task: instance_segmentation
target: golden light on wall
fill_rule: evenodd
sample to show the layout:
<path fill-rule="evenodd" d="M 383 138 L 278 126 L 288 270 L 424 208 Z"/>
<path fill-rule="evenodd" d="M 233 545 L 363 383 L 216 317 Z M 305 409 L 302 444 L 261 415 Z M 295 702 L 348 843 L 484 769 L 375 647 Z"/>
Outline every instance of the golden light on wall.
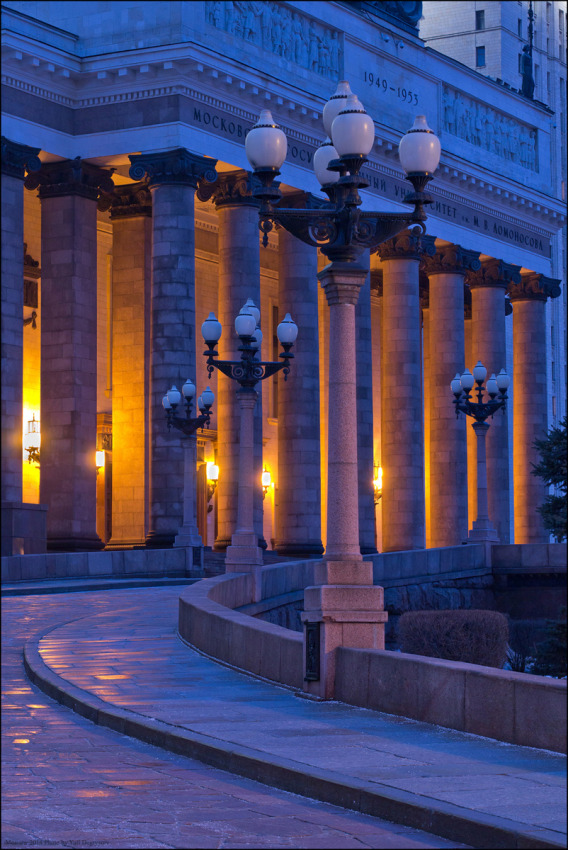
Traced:
<path fill-rule="evenodd" d="M 263 499 L 265 498 L 268 491 L 271 486 L 273 486 L 273 483 L 271 479 L 271 473 L 264 467 L 262 474 Z"/>
<path fill-rule="evenodd" d="M 376 506 L 382 496 L 382 492 L 383 472 L 382 467 L 376 465 L 374 469 L 375 475 L 373 482 L 374 494 L 374 502 Z"/>
<path fill-rule="evenodd" d="M 34 462 L 39 465 L 40 457 L 41 434 L 40 427 L 39 414 L 36 420 L 35 410 L 31 415 L 30 419 L 30 412 L 24 409 L 23 423 L 24 425 L 23 442 L 24 458 L 30 464 Z"/>

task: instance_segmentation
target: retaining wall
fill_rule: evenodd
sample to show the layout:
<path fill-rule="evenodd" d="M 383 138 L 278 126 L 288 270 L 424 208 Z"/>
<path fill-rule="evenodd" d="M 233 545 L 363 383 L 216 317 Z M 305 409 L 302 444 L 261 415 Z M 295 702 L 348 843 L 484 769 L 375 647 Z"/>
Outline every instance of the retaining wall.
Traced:
<path fill-rule="evenodd" d="M 2 582 L 10 582 L 55 579 L 56 578 L 109 577 L 120 578 L 142 576 L 146 577 L 199 575 L 199 569 L 192 565 L 193 552 L 191 548 L 116 550 L 97 552 L 58 553 L 27 555 L 17 555 L 2 557 L 1 568 Z"/>
<path fill-rule="evenodd" d="M 338 650 L 336 698 L 348 703 L 518 744 L 566 752 L 566 682 L 532 675 L 387 651 L 343 649 Z M 302 689 L 303 635 L 245 614 L 265 608 L 268 594 L 274 604 L 313 581 L 313 561 L 262 568 L 261 574 L 263 603 L 252 603 L 253 577 L 247 574 L 229 574 L 200 582 L 183 591 L 179 601 L 179 633 L 184 640 L 209 655 L 240 669 L 295 688 Z"/>

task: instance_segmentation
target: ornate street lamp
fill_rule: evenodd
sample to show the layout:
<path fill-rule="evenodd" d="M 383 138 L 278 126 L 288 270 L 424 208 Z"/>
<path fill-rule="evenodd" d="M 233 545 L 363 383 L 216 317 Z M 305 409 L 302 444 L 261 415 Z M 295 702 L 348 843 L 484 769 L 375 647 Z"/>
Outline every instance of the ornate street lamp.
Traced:
<path fill-rule="evenodd" d="M 273 184 L 287 155 L 287 140 L 266 109 L 246 137 L 246 154 L 261 185 L 254 195 L 260 200 L 259 225 L 266 246 L 269 233 L 277 223 L 305 243 L 319 248 L 331 263 L 318 274 L 330 307 L 329 341 L 330 359 L 329 377 L 328 490 L 327 546 L 323 564 L 315 568 L 315 587 L 305 590 L 304 631 L 304 677 L 306 689 L 327 699 L 334 696 L 334 659 L 336 646 L 384 648 L 384 620 L 382 588 L 373 587 L 372 562 L 362 563 L 358 535 L 358 495 L 355 306 L 368 271 L 357 260 L 366 249 L 372 250 L 406 228 L 414 226 L 418 234 L 426 232 L 424 207 L 433 200 L 424 190 L 439 163 L 440 142 L 421 115 L 399 144 L 399 158 L 413 189 L 403 200 L 414 208 L 410 213 L 362 211 L 359 190 L 369 185 L 359 174 L 374 143 L 374 123 L 344 80 L 323 109 L 323 122 L 328 137 L 314 155 L 314 171 L 329 200 L 316 209 L 284 209 L 277 206 L 282 194 Z"/>
<path fill-rule="evenodd" d="M 173 427 L 184 434 L 184 480 L 183 503 L 183 523 L 174 541 L 174 547 L 192 547 L 192 566 L 198 570 L 199 574 L 203 574 L 203 543 L 197 527 L 195 495 L 195 478 L 197 451 L 196 431 L 207 426 L 210 420 L 211 410 L 214 400 L 214 394 L 208 386 L 199 398 L 197 404 L 201 413 L 196 417 L 191 416 L 196 387 L 188 377 L 180 392 L 174 384 L 163 397 L 162 402 L 166 415 L 168 430 Z M 179 417 L 177 410 L 183 396 L 185 415 Z"/>
<path fill-rule="evenodd" d="M 477 456 L 477 518 L 473 523 L 466 542 L 499 542 L 499 537 L 489 518 L 488 507 L 486 454 L 485 437 L 490 426 L 485 420 L 501 409 L 504 415 L 507 398 L 506 392 L 510 382 L 509 377 L 502 368 L 498 375 L 492 374 L 485 387 L 488 398 L 484 399 L 483 385 L 487 375 L 487 370 L 479 360 L 471 373 L 467 368 L 461 376 L 457 373 L 450 385 L 455 398 L 456 418 L 462 413 L 475 419 L 471 426 L 476 434 Z M 470 395 L 476 383 L 477 401 L 472 401 Z"/>
<path fill-rule="evenodd" d="M 257 398 L 256 384 L 283 369 L 285 381 L 290 370 L 291 350 L 299 329 L 288 312 L 277 328 L 277 335 L 284 351 L 280 354 L 281 362 L 266 362 L 256 359 L 263 338 L 259 325 L 260 311 L 249 298 L 235 319 L 235 330 L 241 341 L 239 348 L 241 359 L 237 361 L 219 360 L 216 346 L 222 334 L 222 326 L 212 311 L 202 325 L 202 333 L 208 349 L 204 353 L 207 358 L 207 366 L 209 377 L 215 368 L 239 384 L 237 392 L 241 414 L 240 427 L 237 528 L 232 535 L 231 545 L 226 550 L 225 566 L 227 571 L 253 571 L 263 563 L 262 555 L 253 527 L 253 496 L 255 483 L 254 472 L 253 413 Z"/>

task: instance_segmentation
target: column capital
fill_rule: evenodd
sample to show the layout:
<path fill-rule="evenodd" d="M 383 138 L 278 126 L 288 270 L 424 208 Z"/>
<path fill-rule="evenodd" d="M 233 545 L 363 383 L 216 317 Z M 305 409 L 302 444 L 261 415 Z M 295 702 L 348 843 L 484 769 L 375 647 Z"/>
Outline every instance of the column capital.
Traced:
<path fill-rule="evenodd" d="M 198 188 L 197 196 L 200 201 L 207 201 L 212 199 L 217 208 L 229 205 L 239 205 L 259 207 L 261 202 L 253 196 L 254 190 L 261 187 L 260 181 L 253 173 L 242 169 L 230 172 L 223 172 L 219 174 L 214 182 L 201 182 Z"/>
<path fill-rule="evenodd" d="M 151 217 L 152 213 L 152 201 L 151 194 L 147 182 L 139 182 L 131 184 L 116 186 L 110 199 L 110 209 L 111 221 L 120 220 L 142 216 Z"/>
<path fill-rule="evenodd" d="M 554 298 L 559 297 L 561 290 L 560 286 L 561 280 L 549 278 L 542 274 L 533 272 L 529 272 L 521 275 L 520 282 L 511 282 L 507 289 L 507 293 L 511 302 L 530 300 L 545 301 L 549 298 Z"/>
<path fill-rule="evenodd" d="M 466 271 L 466 282 L 471 289 L 483 287 L 498 288 L 506 289 L 512 283 L 519 283 L 521 279 L 520 270 L 520 266 L 513 265 L 496 258 L 489 258 L 481 262 L 481 267 L 476 270 L 472 268 Z"/>
<path fill-rule="evenodd" d="M 353 262 L 343 262 L 335 261 L 326 266 L 317 276 L 326 295 L 328 305 L 345 304 L 357 305 L 361 289 L 368 271 L 365 267 Z"/>
<path fill-rule="evenodd" d="M 450 244 L 437 247 L 434 254 L 423 253 L 421 264 L 421 268 L 427 275 L 442 274 L 446 273 L 455 274 L 461 274 L 465 275 L 469 270 L 473 271 L 477 271 L 481 268 L 481 263 L 479 259 L 479 252 L 466 249 L 457 244 Z"/>
<path fill-rule="evenodd" d="M 406 230 L 380 244 L 376 250 L 382 260 L 401 259 L 420 259 L 423 253 L 434 253 L 435 249 L 433 237 L 422 234 L 418 227 L 415 227 L 410 230 Z"/>
<path fill-rule="evenodd" d="M 3 136 L 1 138 L 1 169 L 3 174 L 24 180 L 25 175 L 25 171 L 32 172 L 38 171 L 41 167 L 41 162 L 38 157 L 41 148 L 35 148 L 14 142 Z"/>
<path fill-rule="evenodd" d="M 42 199 L 74 195 L 96 201 L 101 197 L 101 193 L 110 194 L 113 190 L 114 186 L 111 175 L 115 169 L 102 169 L 77 157 L 72 160 L 66 160 L 55 162 L 43 163 L 40 170 L 28 175 L 25 180 L 24 184 L 27 189 L 33 190 L 39 187 L 39 198 Z"/>
<path fill-rule="evenodd" d="M 185 148 L 178 148 L 173 150 L 154 153 L 148 153 L 137 155 L 128 155 L 131 162 L 129 174 L 132 179 L 140 181 L 146 178 L 150 189 L 160 185 L 185 185 L 195 189 L 202 180 L 211 183 L 215 181 L 217 177 L 215 166 L 218 160 L 192 153 Z"/>

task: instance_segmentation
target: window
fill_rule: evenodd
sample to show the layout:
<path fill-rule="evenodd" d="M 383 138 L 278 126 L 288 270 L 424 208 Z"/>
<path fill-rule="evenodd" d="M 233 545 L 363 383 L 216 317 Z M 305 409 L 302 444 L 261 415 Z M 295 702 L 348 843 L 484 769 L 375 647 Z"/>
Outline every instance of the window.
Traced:
<path fill-rule="evenodd" d="M 517 28 L 519 38 L 522 38 L 523 34 L 522 19 L 518 19 L 518 23 Z"/>
<path fill-rule="evenodd" d="M 523 54 L 518 54 L 518 72 L 521 73 L 522 73 L 522 62 Z"/>
<path fill-rule="evenodd" d="M 550 72 L 547 72 L 547 92 L 550 96 L 551 90 L 551 77 Z"/>
<path fill-rule="evenodd" d="M 279 342 L 277 334 L 277 329 L 279 322 L 279 311 L 277 305 L 272 305 L 272 361 L 279 362 Z M 278 374 L 276 373 L 272 379 L 272 402 L 270 414 L 272 418 L 277 419 L 278 417 Z"/>
<path fill-rule="evenodd" d="M 480 10 L 475 12 L 475 30 L 481 30 L 485 29 L 485 14 L 484 10 Z"/>
<path fill-rule="evenodd" d="M 485 46 L 477 46 L 476 49 L 476 67 L 485 67 Z"/>

